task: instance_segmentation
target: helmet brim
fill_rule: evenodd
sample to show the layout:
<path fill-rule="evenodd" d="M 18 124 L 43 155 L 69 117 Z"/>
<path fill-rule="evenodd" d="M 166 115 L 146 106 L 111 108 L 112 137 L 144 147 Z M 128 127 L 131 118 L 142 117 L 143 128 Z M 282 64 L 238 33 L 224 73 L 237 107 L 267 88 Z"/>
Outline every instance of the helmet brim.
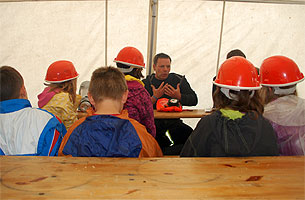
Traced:
<path fill-rule="evenodd" d="M 249 87 L 242 87 L 238 86 L 226 85 L 217 83 L 214 81 L 213 80 L 213 84 L 220 87 L 226 88 L 237 91 L 244 90 L 257 90 L 261 89 L 261 86 Z"/>
<path fill-rule="evenodd" d="M 69 81 L 75 79 L 79 77 L 79 73 L 78 75 L 69 79 L 58 81 L 51 81 L 45 80 L 45 82 L 50 83 L 61 83 Z"/>
<path fill-rule="evenodd" d="M 146 68 L 143 66 L 131 63 L 124 62 L 120 61 L 114 60 L 114 62 L 119 63 L 130 66 L 130 67 L 135 68 Z"/>
<path fill-rule="evenodd" d="M 297 81 L 292 82 L 283 84 L 267 84 L 261 83 L 262 86 L 275 87 L 282 87 L 294 85 L 301 82 L 305 80 L 305 77 L 303 77 L 303 78 Z"/>

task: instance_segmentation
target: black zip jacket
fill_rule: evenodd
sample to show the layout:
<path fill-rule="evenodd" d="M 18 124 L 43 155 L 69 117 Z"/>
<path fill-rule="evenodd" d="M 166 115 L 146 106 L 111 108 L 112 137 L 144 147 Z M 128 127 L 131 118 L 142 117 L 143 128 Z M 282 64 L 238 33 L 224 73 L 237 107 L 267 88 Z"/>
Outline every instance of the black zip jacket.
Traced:
<path fill-rule="evenodd" d="M 152 97 L 153 93 L 151 85 L 154 85 L 155 88 L 158 88 L 161 84 L 162 82 L 167 83 L 174 87 L 175 89 L 177 88 L 177 84 L 180 83 L 181 100 L 180 101 L 183 106 L 196 106 L 198 102 L 198 99 L 196 94 L 192 89 L 185 77 L 175 73 L 170 73 L 167 79 L 163 80 L 159 80 L 155 78 L 155 74 L 149 75 L 143 81 L 146 89 Z M 167 96 L 166 94 L 159 98 L 166 98 L 170 99 L 172 97 Z M 156 104 L 154 104 L 154 109 L 156 109 Z"/>
<path fill-rule="evenodd" d="M 253 113 L 247 113 L 242 118 L 233 120 L 223 116 L 220 111 L 216 111 L 210 115 L 201 118 L 196 127 L 186 142 L 180 154 L 181 157 L 227 157 L 250 156 L 274 156 L 279 155 L 279 153 L 276 136 L 270 123 L 265 118 L 260 115 L 256 119 Z"/>

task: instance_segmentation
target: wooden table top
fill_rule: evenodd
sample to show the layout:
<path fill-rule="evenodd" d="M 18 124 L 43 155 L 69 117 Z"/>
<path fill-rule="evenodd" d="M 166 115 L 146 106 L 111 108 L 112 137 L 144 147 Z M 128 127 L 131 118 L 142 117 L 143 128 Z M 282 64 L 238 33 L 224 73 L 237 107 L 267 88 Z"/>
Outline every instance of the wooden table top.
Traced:
<path fill-rule="evenodd" d="M 160 112 L 156 110 L 154 110 L 154 118 L 157 119 L 162 119 L 179 118 L 200 118 L 204 116 L 211 114 L 207 112 L 206 113 L 204 109 L 193 109 L 191 110 L 184 110 L 181 112 Z"/>
<path fill-rule="evenodd" d="M 203 109 L 194 109 L 190 110 L 184 110 L 181 112 L 161 112 L 154 110 L 154 118 L 157 119 L 161 119 L 178 118 L 200 118 L 202 117 L 210 114 L 210 112 L 205 112 L 205 110 Z M 85 112 L 78 112 L 78 118 L 84 117 L 88 114 Z"/>
<path fill-rule="evenodd" d="M 1 189 L 1 199 L 119 199 L 304 199 L 304 170 L 305 156 L 293 157 L 288 156 L 282 157 L 216 158 L 125 158 L 51 157 L 1 156 Z"/>

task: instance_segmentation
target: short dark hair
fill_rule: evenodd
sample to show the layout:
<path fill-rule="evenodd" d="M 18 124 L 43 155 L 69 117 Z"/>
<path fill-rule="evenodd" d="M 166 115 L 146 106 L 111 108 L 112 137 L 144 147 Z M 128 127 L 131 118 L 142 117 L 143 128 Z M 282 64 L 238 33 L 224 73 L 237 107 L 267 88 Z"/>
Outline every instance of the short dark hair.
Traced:
<path fill-rule="evenodd" d="M 240 56 L 246 58 L 245 54 L 240 50 L 239 49 L 235 49 L 233 50 L 232 50 L 228 53 L 226 58 L 228 59 L 234 56 Z"/>
<path fill-rule="evenodd" d="M 235 50 L 231 50 L 227 55 L 226 59 L 228 59 L 234 56 L 240 56 L 246 58 L 245 54 L 240 50 L 238 49 L 233 49 Z M 257 71 L 258 75 L 259 73 L 259 68 L 255 67 Z"/>
<path fill-rule="evenodd" d="M 164 53 L 160 53 L 156 55 L 155 55 L 153 60 L 153 64 L 156 65 L 159 58 L 168 58 L 170 61 L 171 63 L 171 59 L 170 56 Z"/>
<path fill-rule="evenodd" d="M 13 99 L 18 99 L 20 95 L 20 91 L 22 86 L 24 85 L 24 81 L 21 75 L 17 70 L 12 67 L 8 66 L 3 66 L 1 67 L 0 68 L 0 82 L 1 88 L 0 86 L 1 94 L 0 101 L 3 101 Z"/>
<path fill-rule="evenodd" d="M 91 93 L 92 97 L 96 103 L 108 98 L 115 100 L 119 100 L 128 89 L 124 74 L 118 69 L 114 67 L 101 67 L 97 69 L 92 73 L 90 84 L 89 87 L 89 92 Z"/>

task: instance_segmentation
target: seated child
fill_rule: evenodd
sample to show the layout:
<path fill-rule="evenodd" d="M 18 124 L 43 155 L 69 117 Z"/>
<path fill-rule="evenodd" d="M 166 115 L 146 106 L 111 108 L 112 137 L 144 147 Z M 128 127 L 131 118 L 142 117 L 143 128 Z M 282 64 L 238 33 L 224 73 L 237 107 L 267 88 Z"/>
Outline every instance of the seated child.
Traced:
<path fill-rule="evenodd" d="M 128 88 L 128 97 L 126 102 L 124 105 L 124 109 L 128 109 L 129 117 L 136 120 L 145 126 L 147 130 L 152 136 L 156 137 L 156 129 L 154 119 L 153 104 L 152 104 L 150 95 L 144 87 L 144 83 L 139 79 L 143 78 L 142 71 L 145 66 L 144 59 L 142 53 L 137 49 L 133 47 L 124 47 L 118 54 L 114 61 L 121 72 L 124 73 Z"/>
<path fill-rule="evenodd" d="M 63 124 L 53 115 L 43 110 L 35 108 L 32 108 L 30 101 L 28 99 L 26 89 L 24 85 L 24 81 L 20 73 L 14 68 L 7 66 L 2 66 L 0 69 L 1 94 L 0 101 L 0 155 L 20 155 L 43 156 L 53 156 L 57 155 L 59 147 L 66 130 Z"/>
<path fill-rule="evenodd" d="M 276 141 L 276 136 L 270 123 L 262 117 L 263 107 L 257 92 L 261 87 L 258 78 L 257 71 L 253 65 L 243 57 L 236 56 L 226 60 L 221 66 L 219 70 L 215 81 L 213 82 L 217 87 L 213 97 L 216 107 L 216 111 L 209 115 L 202 118 L 201 119 L 183 147 L 180 156 L 184 157 L 188 156 L 193 157 L 217 157 L 252 156 L 271 156 L 278 155 L 278 147 Z"/>
<path fill-rule="evenodd" d="M 67 130 L 68 130 L 73 123 L 77 120 L 77 109 L 81 100 L 81 96 L 76 94 L 76 87 L 78 74 L 75 69 L 74 65 L 69 61 L 62 60 L 52 63 L 48 68 L 45 80 L 48 84 L 44 84 L 47 86 L 42 93 L 38 95 L 38 107 L 44 109 L 59 117 L 64 124 Z"/>
<path fill-rule="evenodd" d="M 277 135 L 277 139 L 280 150 L 280 155 L 284 155 L 288 156 L 295 155 L 305 155 L 305 100 L 297 96 L 296 89 L 296 85 L 304 80 L 304 76 L 300 71 L 296 63 L 292 60 L 283 56 L 273 56 L 264 60 L 260 68 L 261 74 L 261 83 L 263 86 L 261 92 L 265 105 L 264 110 L 264 117 L 268 119 L 273 127 Z"/>
<path fill-rule="evenodd" d="M 128 117 L 128 113 L 126 110 L 122 110 L 123 106 L 127 99 L 128 93 L 128 89 L 124 75 L 116 68 L 112 67 L 102 67 L 95 70 L 92 75 L 88 93 L 88 97 L 95 110 L 93 115 L 79 120 L 69 129 L 63 141 L 59 151 L 59 155 L 85 156 L 90 157 L 150 157 L 163 156 L 160 147 L 154 138 L 149 134 L 144 126 L 135 120 Z"/>

